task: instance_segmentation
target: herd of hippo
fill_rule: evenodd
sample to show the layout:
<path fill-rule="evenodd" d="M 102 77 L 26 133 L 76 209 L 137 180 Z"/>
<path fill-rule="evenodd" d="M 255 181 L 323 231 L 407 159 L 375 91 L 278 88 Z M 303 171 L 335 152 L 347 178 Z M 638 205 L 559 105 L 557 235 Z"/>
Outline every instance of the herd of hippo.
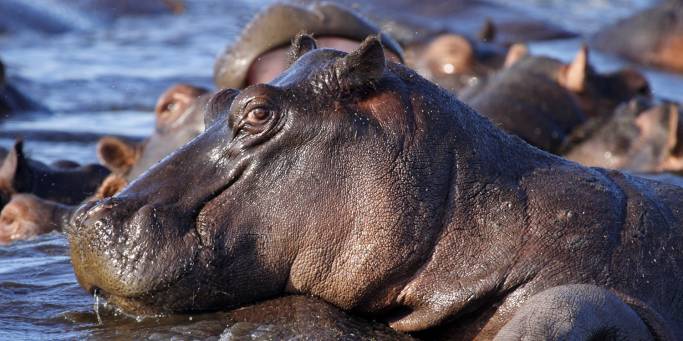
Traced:
<path fill-rule="evenodd" d="M 142 142 L 108 135 L 96 144 L 100 164 L 83 165 L 65 160 L 48 164 L 26 157 L 21 139 L 0 155 L 0 244 L 61 230 L 69 240 L 73 266 L 80 285 L 126 312 L 141 315 L 227 310 L 263 301 L 264 312 L 292 314 L 273 307 L 303 304 L 315 315 L 329 317 L 317 326 L 336 330 L 335 338 L 548 340 L 677 340 L 683 337 L 683 180 L 683 112 L 676 102 L 653 96 L 648 81 L 636 67 L 601 74 L 591 66 L 590 51 L 593 47 L 640 64 L 683 73 L 683 1 L 667 0 L 594 33 L 569 63 L 529 52 L 526 41 L 572 37 L 573 33 L 531 18 L 515 21 L 508 9 L 483 1 L 394 1 L 321 3 L 303 0 L 270 5 L 255 17 L 215 62 L 213 90 L 187 84 L 174 84 L 157 99 L 155 132 Z M 0 118 L 47 109 L 7 83 L 0 63 Z M 426 25 L 427 19 L 448 13 L 470 25 Z M 170 11 L 182 11 L 181 1 L 157 1 Z M 381 326 L 359 328 L 365 318 Z"/>

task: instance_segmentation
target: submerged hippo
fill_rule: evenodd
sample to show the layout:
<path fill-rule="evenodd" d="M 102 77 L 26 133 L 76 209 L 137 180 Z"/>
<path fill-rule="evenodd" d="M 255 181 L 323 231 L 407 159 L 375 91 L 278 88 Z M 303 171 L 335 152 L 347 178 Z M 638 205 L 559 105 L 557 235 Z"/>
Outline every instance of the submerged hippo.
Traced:
<path fill-rule="evenodd" d="M 13 86 L 7 82 L 4 64 L 0 61 L 0 120 L 6 119 L 12 114 L 19 112 L 35 111 L 36 112 L 46 112 L 46 109 L 24 95 Z"/>
<path fill-rule="evenodd" d="M 605 119 L 606 122 L 589 123 L 574 133 L 572 137 L 578 140 L 571 143 L 575 146 L 565 153 L 565 157 L 588 166 L 622 169 L 640 172 L 659 172 L 663 171 L 678 172 L 683 172 L 683 123 L 680 118 L 681 114 L 677 105 L 673 103 L 666 102 L 656 105 L 652 104 L 650 100 L 638 98 L 624 104 L 617 109 L 614 114 Z"/>
<path fill-rule="evenodd" d="M 97 153 L 101 162 L 116 174 L 125 176 L 129 180 L 134 179 L 154 164 L 196 136 L 204 130 L 204 119 L 203 110 L 210 96 L 206 89 L 186 84 L 176 84 L 165 91 L 158 99 L 155 109 L 156 119 L 156 127 L 152 135 L 143 142 L 131 141 L 114 137 L 104 137 L 98 142 Z"/>
<path fill-rule="evenodd" d="M 683 72 L 683 12 L 683 3 L 679 0 L 664 0 L 655 6 L 621 20 L 604 28 L 593 37 L 592 43 L 596 48 L 619 55 L 635 62 L 662 67 L 679 72 Z"/>
<path fill-rule="evenodd" d="M 484 40 L 492 39 L 493 33 L 484 33 L 483 41 L 478 41 L 458 34 L 444 33 L 422 42 L 415 43 L 406 47 L 406 64 L 418 72 L 422 76 L 452 92 L 457 93 L 465 87 L 479 82 L 503 67 L 506 56 L 506 49 L 500 46 L 489 43 Z M 489 31 L 494 30 L 490 23 L 487 27 Z"/>
<path fill-rule="evenodd" d="M 52 201 L 42 199 L 32 194 L 20 193 L 12 195 L 11 199 L 0 211 L 0 245 L 19 240 L 25 240 L 36 236 L 54 231 L 61 231 L 68 222 L 76 206 L 63 205 Z"/>
<path fill-rule="evenodd" d="M 463 90 L 460 96 L 462 100 L 505 130 L 518 136 L 533 145 L 553 153 L 559 153 L 570 133 L 588 118 L 608 115 L 621 103 L 637 95 L 649 96 L 650 92 L 649 84 L 642 74 L 632 69 L 625 69 L 609 74 L 602 74 L 595 71 L 589 63 L 588 50 L 584 45 L 571 63 L 565 64 L 558 60 L 547 57 L 526 55 L 526 49 L 522 44 L 511 47 L 505 62 L 506 68 L 484 82 L 476 84 Z"/>
<path fill-rule="evenodd" d="M 276 3 L 262 10 L 244 29 L 236 41 L 226 48 L 214 64 L 214 81 L 218 88 L 242 88 L 248 85 L 268 82 L 281 73 L 288 65 L 288 52 L 291 41 L 298 33 L 303 32 L 315 35 L 319 45 L 345 51 L 350 51 L 356 48 L 365 37 L 372 34 L 380 34 L 388 57 L 393 61 L 398 62 L 403 60 L 403 51 L 395 40 L 380 31 L 378 27 L 358 15 L 353 11 L 337 4 L 326 2 L 315 2 L 308 5 L 302 5 L 283 3 Z"/>
<path fill-rule="evenodd" d="M 17 141 L 9 152 L 0 166 L 0 209 L 9 201 L 11 196 L 16 193 L 30 193 L 42 198 L 70 205 L 80 204 L 86 198 L 94 194 L 102 182 L 110 173 L 108 169 L 100 165 L 95 164 L 80 166 L 70 163 L 68 167 L 63 163 L 55 166 L 47 165 L 39 161 L 28 158 L 23 151 L 23 141 Z"/>
<path fill-rule="evenodd" d="M 81 207 L 66 230 L 70 243 L 71 257 L 78 282 L 89 292 L 98 294 L 127 311 L 136 313 L 179 312 L 225 309 L 290 293 L 310 294 L 354 313 L 382 320 L 398 331 L 431 333 L 432 337 L 468 339 L 533 335 L 539 338 L 593 339 L 599 337 L 665 338 L 683 334 L 683 302 L 678 298 L 683 286 L 682 219 L 683 189 L 608 170 L 587 168 L 542 151 L 500 130 L 446 92 L 401 65 L 386 61 L 380 39 L 371 36 L 352 54 L 329 49 L 313 49 L 312 37 L 300 36 L 291 54 L 297 61 L 270 83 L 220 91 L 209 102 L 207 116 L 212 118 L 206 131 L 145 173 L 117 196 Z"/>
<path fill-rule="evenodd" d="M 471 38 L 479 36 L 488 21 L 498 28 L 495 38 L 488 41 L 506 45 L 518 42 L 538 40 L 570 38 L 577 35 L 558 26 L 535 17 L 527 11 L 520 10 L 512 6 L 485 0 L 452 0 L 448 1 L 436 0 L 378 0 L 368 1 L 346 0 L 333 0 L 353 8 L 381 25 L 382 29 L 387 31 L 403 45 L 408 45 L 422 39 L 442 33 L 452 33 L 464 35 Z M 316 0 L 293 0 L 302 3 L 316 2 Z"/>
<path fill-rule="evenodd" d="M 73 214 L 77 209 L 79 204 L 64 204 L 50 200 L 41 198 L 35 195 L 27 193 L 13 193 L 5 206 L 0 208 L 0 245 L 20 240 L 30 239 L 39 235 L 49 233 L 53 231 L 61 232 L 69 222 Z M 88 197 L 83 201 L 109 198 L 127 186 L 127 181 L 122 177 L 112 174 L 103 181 L 92 197 Z"/>

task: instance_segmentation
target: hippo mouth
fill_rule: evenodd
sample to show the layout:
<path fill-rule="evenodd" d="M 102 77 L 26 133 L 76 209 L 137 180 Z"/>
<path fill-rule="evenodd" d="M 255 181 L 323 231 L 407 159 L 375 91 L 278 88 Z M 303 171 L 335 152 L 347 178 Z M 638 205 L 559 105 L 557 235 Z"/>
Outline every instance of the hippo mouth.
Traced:
<path fill-rule="evenodd" d="M 187 297 L 173 297 L 178 287 L 186 287 L 196 292 L 205 280 L 197 274 L 197 266 L 211 260 L 210 247 L 214 243 L 206 226 L 213 221 L 204 213 L 216 199 L 225 193 L 239 181 L 247 169 L 247 160 L 227 160 L 230 156 L 221 156 L 226 159 L 218 162 L 234 163 L 222 184 L 201 192 L 188 194 L 195 197 L 191 206 L 181 202 L 166 203 L 149 201 L 130 193 L 128 189 L 114 197 L 85 204 L 78 209 L 65 229 L 71 244 L 72 263 L 80 284 L 89 293 L 100 297 L 128 312 L 145 315 L 169 311 L 203 310 L 208 307 L 187 303 Z M 138 264 L 119 265 L 131 259 Z M 153 239 L 157 235 L 172 235 L 167 238 Z"/>

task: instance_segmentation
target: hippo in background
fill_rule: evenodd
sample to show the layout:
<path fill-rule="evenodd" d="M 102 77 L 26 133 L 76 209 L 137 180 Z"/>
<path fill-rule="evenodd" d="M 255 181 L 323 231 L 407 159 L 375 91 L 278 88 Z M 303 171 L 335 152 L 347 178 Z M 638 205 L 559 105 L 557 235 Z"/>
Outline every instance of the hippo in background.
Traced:
<path fill-rule="evenodd" d="M 381 320 L 398 331 L 416 333 L 426 338 L 507 339 L 512 337 L 561 338 L 587 340 L 601 338 L 671 339 L 683 333 L 683 302 L 676 297 L 683 288 L 682 215 L 683 189 L 608 170 L 587 168 L 532 147 L 503 132 L 448 93 L 399 64 L 386 61 L 380 38 L 370 37 L 353 53 L 316 48 L 311 36 L 299 36 L 290 53 L 295 62 L 271 83 L 220 91 L 209 100 L 207 130 L 146 172 L 116 196 L 80 207 L 66 230 L 75 274 L 84 289 L 131 313 L 142 314 L 226 309 L 288 294 L 313 295 L 347 311 Z"/>
<path fill-rule="evenodd" d="M 204 130 L 204 118 L 203 111 L 210 95 L 207 89 L 186 84 L 176 84 L 167 89 L 159 98 L 155 107 L 156 122 L 153 134 L 142 142 L 131 141 L 111 136 L 100 139 L 97 146 L 97 154 L 100 162 L 114 173 L 130 181 L 134 179 L 164 157 L 189 141 Z"/>
<path fill-rule="evenodd" d="M 566 158 L 579 162 L 587 166 L 620 169 L 646 173 L 663 172 L 676 172 L 683 173 L 683 124 L 680 110 L 677 104 L 665 101 L 656 105 L 653 100 L 646 98 L 636 98 L 618 107 L 613 114 L 587 124 L 573 133 L 570 139 L 572 147 L 564 153 Z"/>
<path fill-rule="evenodd" d="M 0 211 L 0 245 L 7 244 L 19 240 L 27 240 L 39 235 L 55 231 L 61 231 L 69 221 L 72 215 L 75 210 L 76 206 L 60 204 L 56 202 L 40 198 L 32 194 L 22 193 L 11 195 L 11 200 Z"/>
<path fill-rule="evenodd" d="M 287 52 L 294 37 L 299 33 L 304 32 L 315 35 L 319 45 L 345 51 L 350 51 L 357 47 L 364 38 L 373 34 L 380 34 L 388 58 L 395 62 L 403 62 L 403 52 L 399 44 L 391 37 L 381 32 L 379 28 L 353 11 L 340 5 L 328 2 L 316 2 L 306 5 L 300 5 L 288 3 L 276 3 L 260 11 L 245 27 L 237 39 L 224 50 L 215 62 L 214 69 L 214 82 L 218 88 L 242 88 L 249 85 L 268 82 L 284 71 L 288 64 Z"/>
<path fill-rule="evenodd" d="M 638 95 L 650 96 L 649 84 L 643 75 L 632 69 L 624 69 L 608 74 L 602 74 L 594 70 L 589 62 L 588 50 L 584 45 L 569 64 L 548 57 L 528 55 L 526 45 L 516 44 L 511 47 L 505 61 L 505 68 L 485 81 L 466 88 L 459 95 L 460 99 L 506 131 L 516 135 L 533 145 L 547 151 L 557 154 L 567 147 L 566 140 L 573 130 L 590 118 L 610 115 L 618 105 Z"/>
<path fill-rule="evenodd" d="M 473 86 L 502 68 L 508 52 L 505 47 L 489 42 L 494 40 L 496 30 L 491 22 L 487 22 L 477 40 L 453 33 L 443 33 L 421 41 L 417 41 L 405 46 L 405 55 L 406 65 L 414 69 L 423 77 L 456 94 L 467 86 Z"/>
<path fill-rule="evenodd" d="M 0 59 L 0 121 L 5 119 L 18 112 L 47 112 L 47 110 L 43 107 L 24 95 L 7 81 L 5 67 Z"/>
<path fill-rule="evenodd" d="M 109 175 L 110 171 L 104 166 L 93 164 L 81 166 L 72 162 L 59 162 L 54 165 L 48 165 L 39 161 L 28 158 L 25 154 L 23 148 L 23 142 L 19 139 L 6 155 L 0 167 L 0 209 L 4 206 L 14 194 L 21 193 L 27 193 L 62 204 L 77 205 L 90 196 L 94 194 L 105 178 Z"/>
<path fill-rule="evenodd" d="M 299 5 L 287 3 L 276 3 L 261 11 L 245 28 L 239 38 L 220 55 L 215 64 L 214 71 L 214 80 L 218 88 L 242 88 L 248 85 L 267 82 L 283 71 L 287 64 L 286 52 L 293 37 L 301 31 L 315 35 L 321 47 L 329 47 L 344 51 L 349 51 L 358 46 L 361 40 L 371 34 L 381 34 L 387 55 L 391 61 L 398 62 L 404 59 L 407 65 L 416 70 L 423 76 L 451 91 L 457 92 L 466 85 L 476 82 L 502 67 L 506 54 L 506 48 L 489 42 L 495 39 L 497 30 L 492 22 L 486 21 L 476 39 L 472 39 L 460 34 L 444 32 L 429 34 L 422 34 L 404 44 L 405 54 L 397 42 L 387 35 L 381 32 L 380 28 L 359 15 L 354 11 L 337 4 L 326 2 L 316 2 L 306 5 Z"/>
<path fill-rule="evenodd" d="M 73 214 L 82 203 L 66 204 L 42 198 L 30 193 L 14 193 L 6 204 L 0 210 L 0 245 L 20 240 L 27 240 L 37 236 L 55 231 L 61 232 L 70 221 Z M 114 195 L 124 188 L 128 184 L 124 178 L 111 173 L 99 186 L 94 194 L 84 199 L 83 202 L 105 199 Z"/>
<path fill-rule="evenodd" d="M 558 26 L 533 16 L 526 12 L 507 5 L 483 0 L 452 0 L 448 1 L 434 0 L 377 0 L 361 2 L 353 0 L 333 0 L 333 2 L 343 4 L 374 21 L 402 45 L 407 46 L 430 37 L 445 33 L 451 33 L 465 36 L 474 39 L 481 36 L 482 28 L 491 23 L 497 28 L 496 33 L 488 42 L 504 45 L 509 45 L 519 42 L 560 39 L 575 37 L 576 34 Z M 308 4 L 316 2 L 316 0 L 294 0 L 294 2 Z"/>
<path fill-rule="evenodd" d="M 606 52 L 615 54 L 633 62 L 660 67 L 678 72 L 683 72 L 683 22 L 683 3 L 679 0 L 663 0 L 654 6 L 621 20 L 602 29 L 592 37 L 591 44 L 597 48 Z"/>

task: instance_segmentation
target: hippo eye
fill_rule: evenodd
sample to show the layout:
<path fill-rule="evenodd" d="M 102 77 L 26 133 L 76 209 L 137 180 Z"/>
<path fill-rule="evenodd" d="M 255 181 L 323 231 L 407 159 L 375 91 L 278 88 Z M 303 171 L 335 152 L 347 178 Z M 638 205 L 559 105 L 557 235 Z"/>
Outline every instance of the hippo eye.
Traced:
<path fill-rule="evenodd" d="M 250 109 L 249 111 L 243 120 L 243 128 L 252 133 L 258 133 L 263 129 L 270 119 L 272 115 L 272 111 L 266 107 L 260 106 Z"/>
<path fill-rule="evenodd" d="M 165 111 L 167 112 L 171 112 L 175 110 L 177 106 L 178 105 L 174 102 L 171 102 L 165 106 Z"/>

